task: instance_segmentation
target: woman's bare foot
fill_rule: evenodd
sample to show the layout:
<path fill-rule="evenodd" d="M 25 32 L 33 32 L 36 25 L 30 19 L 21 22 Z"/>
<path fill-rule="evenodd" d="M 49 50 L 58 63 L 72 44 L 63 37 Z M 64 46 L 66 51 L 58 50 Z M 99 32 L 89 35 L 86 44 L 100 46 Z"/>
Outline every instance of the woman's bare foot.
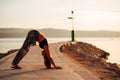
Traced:
<path fill-rule="evenodd" d="M 17 66 L 19 65 L 13 64 L 12 64 L 11 68 L 17 69 L 21 69 L 21 67 Z"/>

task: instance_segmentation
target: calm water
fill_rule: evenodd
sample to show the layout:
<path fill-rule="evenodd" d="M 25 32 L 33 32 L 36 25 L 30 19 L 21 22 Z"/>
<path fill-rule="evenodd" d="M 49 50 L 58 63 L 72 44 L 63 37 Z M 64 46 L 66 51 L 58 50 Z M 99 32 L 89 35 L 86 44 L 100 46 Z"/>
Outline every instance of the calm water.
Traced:
<path fill-rule="evenodd" d="M 107 61 L 112 62 L 119 63 L 120 65 L 120 57 L 119 59 L 120 53 L 120 38 L 76 38 L 77 41 L 80 41 L 89 43 L 94 45 L 101 49 L 105 50 L 105 51 L 110 53 L 109 60 Z M 15 49 L 19 49 L 22 45 L 24 41 L 24 38 L 1 38 L 0 41 L 0 53 L 4 53 L 8 51 L 8 50 Z M 72 39 L 68 38 L 48 38 L 48 42 L 51 43 L 65 41 L 69 41 Z"/>

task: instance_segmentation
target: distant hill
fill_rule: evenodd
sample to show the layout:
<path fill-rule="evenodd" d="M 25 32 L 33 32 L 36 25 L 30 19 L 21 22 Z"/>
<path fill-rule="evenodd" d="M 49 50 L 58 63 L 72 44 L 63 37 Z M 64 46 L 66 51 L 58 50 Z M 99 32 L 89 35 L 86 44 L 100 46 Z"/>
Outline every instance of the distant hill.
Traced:
<path fill-rule="evenodd" d="M 120 37 L 120 32 L 118 31 L 119 32 L 115 31 L 75 31 L 75 36 L 78 37 Z M 12 28 L 0 28 L 0 38 L 22 38 L 26 36 L 28 32 L 29 30 L 30 32 L 30 29 L 26 29 Z M 47 28 L 49 29 L 36 29 L 47 37 L 51 38 L 58 37 L 56 38 L 63 37 L 70 37 L 71 35 L 71 31 L 69 30 L 55 29 Z"/>
<path fill-rule="evenodd" d="M 76 36 L 79 37 L 120 37 L 120 32 L 118 31 L 119 32 L 115 31 L 76 31 Z"/>

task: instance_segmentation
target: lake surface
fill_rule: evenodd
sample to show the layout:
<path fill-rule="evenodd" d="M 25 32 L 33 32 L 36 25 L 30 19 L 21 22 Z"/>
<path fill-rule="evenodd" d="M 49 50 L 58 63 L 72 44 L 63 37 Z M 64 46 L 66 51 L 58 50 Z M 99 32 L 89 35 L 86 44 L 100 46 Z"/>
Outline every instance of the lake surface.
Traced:
<path fill-rule="evenodd" d="M 117 63 L 119 63 L 120 65 L 120 57 L 119 59 L 120 55 L 120 38 L 76 38 L 77 41 L 80 41 L 89 43 L 94 45 L 101 49 L 106 51 L 106 52 L 110 53 L 110 55 L 108 59 L 109 59 L 108 62 Z M 4 53 L 8 51 L 8 50 L 15 49 L 19 49 L 22 45 L 24 41 L 24 38 L 0 38 L 0 53 Z M 48 42 L 50 43 L 59 42 L 65 41 L 69 41 L 72 39 L 68 38 L 48 38 Z"/>

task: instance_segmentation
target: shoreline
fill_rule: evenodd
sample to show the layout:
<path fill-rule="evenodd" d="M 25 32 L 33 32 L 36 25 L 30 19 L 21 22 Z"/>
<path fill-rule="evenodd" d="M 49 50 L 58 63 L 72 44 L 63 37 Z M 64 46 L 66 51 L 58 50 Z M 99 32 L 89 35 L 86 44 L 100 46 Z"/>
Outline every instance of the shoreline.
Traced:
<path fill-rule="evenodd" d="M 120 50 L 119 48 L 120 46 L 119 47 L 120 43 L 120 38 L 77 38 L 76 36 L 76 40 L 78 41 L 82 41 L 93 44 L 101 49 L 108 51 L 111 55 L 109 58 L 110 59 L 106 61 L 114 63 L 119 63 L 120 64 L 119 54 Z M 1 52 L 0 53 L 5 53 L 9 50 L 14 49 L 19 49 L 20 47 L 21 46 L 22 46 L 24 39 L 3 39 L 5 40 L 0 40 L 1 41 L 0 45 L 1 43 Z M 69 38 L 48 38 L 48 42 L 51 43 L 62 42 L 66 42 L 72 40 Z M 11 46 L 12 45 L 14 46 Z"/>
<path fill-rule="evenodd" d="M 15 52 L 19 50 L 20 49 L 12 49 L 7 52 L 5 53 L 0 53 L 0 59 L 1 59 Z"/>
<path fill-rule="evenodd" d="M 108 52 L 102 50 L 91 44 L 86 43 L 82 42 L 69 42 L 67 43 L 66 43 L 62 45 L 61 44 L 60 50 L 61 52 L 77 62 L 77 63 L 80 67 L 82 65 L 83 67 L 91 72 L 102 80 L 120 80 L 120 64 L 107 62 L 105 61 L 108 59 L 109 53 L 106 53 Z"/>

